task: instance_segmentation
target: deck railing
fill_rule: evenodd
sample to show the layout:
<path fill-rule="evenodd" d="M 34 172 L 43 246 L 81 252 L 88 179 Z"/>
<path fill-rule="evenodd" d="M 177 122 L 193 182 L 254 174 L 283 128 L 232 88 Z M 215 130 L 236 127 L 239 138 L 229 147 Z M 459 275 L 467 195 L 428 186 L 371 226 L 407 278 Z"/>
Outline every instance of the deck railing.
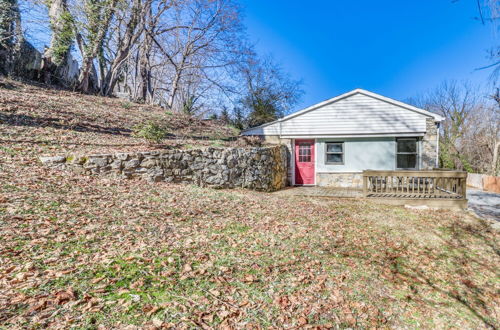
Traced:
<path fill-rule="evenodd" d="M 385 171 L 367 170 L 363 172 L 363 191 L 365 197 L 393 198 L 434 199 L 466 199 L 466 186 L 467 172 L 458 171 L 436 170 L 414 171 L 409 170 L 395 171 Z"/>

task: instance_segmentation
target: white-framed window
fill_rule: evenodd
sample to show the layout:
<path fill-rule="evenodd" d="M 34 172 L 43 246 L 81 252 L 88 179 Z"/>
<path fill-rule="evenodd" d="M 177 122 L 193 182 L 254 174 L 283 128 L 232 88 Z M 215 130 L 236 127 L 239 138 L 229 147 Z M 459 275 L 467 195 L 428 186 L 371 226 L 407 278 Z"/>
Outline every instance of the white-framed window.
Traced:
<path fill-rule="evenodd" d="M 396 138 L 396 169 L 417 169 L 418 165 L 418 138 Z"/>
<path fill-rule="evenodd" d="M 299 142 L 298 145 L 299 146 L 298 151 L 298 162 L 312 162 L 312 144 L 309 142 Z"/>
<path fill-rule="evenodd" d="M 334 165 L 343 165 L 344 163 L 344 142 L 326 142 L 325 145 L 325 164 Z"/>

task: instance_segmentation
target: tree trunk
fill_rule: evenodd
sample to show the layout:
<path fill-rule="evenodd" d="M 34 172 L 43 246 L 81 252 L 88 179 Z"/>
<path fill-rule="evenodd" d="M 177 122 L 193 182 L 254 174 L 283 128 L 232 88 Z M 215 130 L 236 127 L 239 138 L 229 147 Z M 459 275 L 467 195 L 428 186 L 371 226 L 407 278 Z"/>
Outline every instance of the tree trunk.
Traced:
<path fill-rule="evenodd" d="M 143 102 L 148 103 L 152 103 L 153 99 L 153 96 L 151 80 L 151 71 L 150 54 L 152 47 L 152 40 L 150 36 L 146 35 L 144 44 L 142 48 L 140 53 L 139 72 L 141 83 L 140 98 Z"/>
<path fill-rule="evenodd" d="M 82 67 L 78 82 L 78 89 L 84 93 L 95 92 L 99 91 L 97 76 L 94 64 L 94 61 L 101 51 L 102 51 L 103 43 L 107 35 L 109 26 L 114 15 L 117 0 L 112 0 L 108 3 L 106 3 L 105 7 L 101 8 L 102 12 L 95 16 L 98 18 L 92 18 L 88 23 L 90 31 L 92 31 L 92 36 L 89 36 L 89 45 L 85 44 L 81 35 L 77 33 L 77 39 L 82 57 Z M 87 0 L 85 4 L 94 5 L 88 0 Z"/>
<path fill-rule="evenodd" d="M 52 33 L 51 38 L 50 47 L 47 53 L 50 57 L 52 62 L 57 66 L 62 65 L 65 61 L 67 55 L 69 54 L 73 39 L 73 28 L 71 25 L 71 17 L 67 9 L 67 0 L 53 0 L 48 3 L 48 11 Z"/>
<path fill-rule="evenodd" d="M 7 75 L 13 74 L 15 69 L 15 63 L 20 51 L 21 46 L 24 41 L 20 25 L 20 15 L 17 0 L 0 0 L 0 73 Z"/>
<path fill-rule="evenodd" d="M 93 58 L 89 57 L 86 57 L 83 62 L 79 78 L 79 80 L 78 89 L 84 93 L 88 93 L 90 90 L 90 84 L 89 80 L 90 80 L 91 71 L 94 65 L 93 62 Z"/>
<path fill-rule="evenodd" d="M 120 72 L 125 61 L 129 55 L 132 48 L 139 38 L 143 31 L 143 29 L 138 27 L 143 25 L 141 23 L 143 19 L 144 9 L 141 5 L 141 0 L 134 0 L 132 5 L 130 17 L 126 25 L 124 36 L 120 41 L 116 55 L 112 62 L 108 71 L 106 74 L 101 87 L 101 94 L 107 96 L 112 94 L 117 82 L 120 77 Z M 145 7 L 150 6 L 150 1 L 146 1 L 144 5 Z"/>
<path fill-rule="evenodd" d="M 491 166 L 492 170 L 492 174 L 493 176 L 497 176 L 499 173 L 498 165 L 499 157 L 500 141 L 498 140 L 496 140 L 494 145 L 492 162 Z"/>
<path fill-rule="evenodd" d="M 77 83 L 79 71 L 78 62 L 71 56 L 71 49 L 74 39 L 74 34 L 73 19 L 67 8 L 67 0 L 53 0 L 47 3 L 50 22 L 50 27 L 52 32 L 50 46 L 43 54 L 43 62 L 41 70 L 43 77 L 43 81 L 48 84 L 54 84 L 61 85 L 65 87 L 74 87 Z"/>
<path fill-rule="evenodd" d="M 173 111 L 173 109 L 172 109 L 176 94 L 178 89 L 180 78 L 181 77 L 180 72 L 176 71 L 173 81 L 172 79 L 171 89 L 169 97 L 167 101 L 167 109 L 171 111 Z"/>

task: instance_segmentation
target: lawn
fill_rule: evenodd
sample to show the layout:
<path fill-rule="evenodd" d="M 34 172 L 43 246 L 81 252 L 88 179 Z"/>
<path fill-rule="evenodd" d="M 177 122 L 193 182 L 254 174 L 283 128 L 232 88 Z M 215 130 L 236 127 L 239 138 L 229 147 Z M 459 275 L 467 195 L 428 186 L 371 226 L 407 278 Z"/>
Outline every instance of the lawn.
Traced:
<path fill-rule="evenodd" d="M 59 126 L 39 119 L 36 125 L 27 125 L 21 115 L 42 118 L 48 114 L 32 113 L 11 103 L 18 97 L 34 103 L 68 102 L 73 93 L 48 95 L 41 90 L 22 87 L 0 91 L 0 164 L 0 326 L 7 327 L 111 328 L 131 325 L 156 327 L 203 328 L 315 327 L 500 328 L 499 235 L 489 225 L 464 213 L 447 211 L 413 210 L 398 207 L 378 205 L 362 200 L 306 198 L 240 190 L 216 190 L 164 183 L 148 184 L 142 181 L 85 176 L 43 167 L 36 158 L 41 154 L 51 154 L 67 150 L 68 146 L 89 150 L 95 142 L 112 149 L 147 148 L 145 143 L 126 134 L 117 136 L 106 128 L 113 123 L 104 121 L 98 131 L 79 130 L 78 126 Z"/>

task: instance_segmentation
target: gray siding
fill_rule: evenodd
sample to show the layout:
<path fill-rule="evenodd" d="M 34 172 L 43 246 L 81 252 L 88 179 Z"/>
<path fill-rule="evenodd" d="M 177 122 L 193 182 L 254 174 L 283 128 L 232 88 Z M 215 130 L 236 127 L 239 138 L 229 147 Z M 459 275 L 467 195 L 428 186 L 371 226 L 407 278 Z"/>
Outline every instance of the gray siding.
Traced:
<path fill-rule="evenodd" d="M 361 172 L 368 169 L 375 170 L 395 170 L 396 162 L 395 157 L 395 138 L 385 138 L 360 138 L 338 139 L 317 139 L 316 142 L 317 161 L 316 168 L 317 173 L 348 172 Z M 325 159 L 325 142 L 333 142 L 338 141 L 344 142 L 344 164 L 338 165 L 326 164 Z"/>

